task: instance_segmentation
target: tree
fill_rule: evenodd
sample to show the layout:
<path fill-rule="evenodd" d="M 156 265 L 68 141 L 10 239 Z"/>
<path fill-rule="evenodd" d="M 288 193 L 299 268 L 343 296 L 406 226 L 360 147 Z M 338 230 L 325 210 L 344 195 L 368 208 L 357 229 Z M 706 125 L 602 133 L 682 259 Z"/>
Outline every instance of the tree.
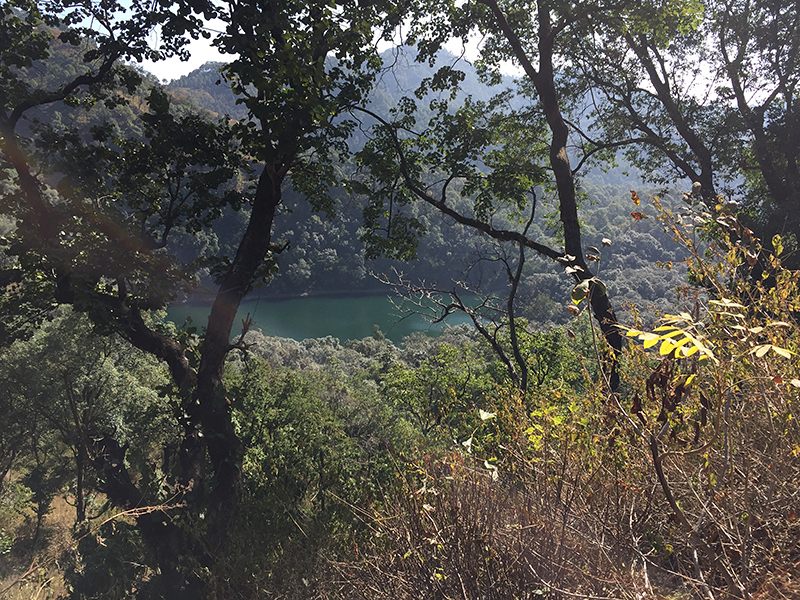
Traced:
<path fill-rule="evenodd" d="M 181 409 L 175 412 L 182 430 L 177 453 L 185 521 L 145 510 L 137 519 L 139 529 L 155 554 L 160 573 L 152 585 L 175 598 L 202 596 L 204 588 L 196 574 L 183 575 L 181 566 L 189 555 L 207 566 L 214 563 L 210 549 L 225 543 L 228 524 L 235 517 L 241 475 L 242 445 L 233 426 L 223 386 L 223 367 L 239 302 L 268 271 L 270 257 L 282 249 L 271 242 L 271 229 L 287 181 L 310 196 L 320 209 L 327 208 L 326 191 L 334 176 L 334 159 L 347 152 L 346 139 L 354 124 L 340 118 L 343 108 L 363 101 L 380 66 L 373 40 L 376 31 L 391 30 L 399 22 L 390 3 L 365 5 L 347 1 L 282 4 L 255 2 L 134 4 L 130 19 L 122 6 L 86 3 L 73 6 L 4 3 L 2 26 L 3 113 L 0 117 L 0 160 L 9 173 L 3 196 L 3 212 L 17 219 L 6 250 L 17 261 L 6 276 L 22 283 L 21 292 L 33 307 L 45 309 L 52 303 L 69 303 L 100 325 L 167 364 Z M 235 255 L 221 270 L 220 285 L 204 335 L 197 346 L 147 322 L 144 311 L 166 305 L 187 280 L 187 271 L 166 252 L 171 232 L 206 226 L 224 205 L 242 201 L 239 195 L 224 194 L 225 174 L 192 148 L 204 134 L 209 150 L 236 152 L 227 129 L 172 116 L 165 96 L 152 92 L 143 143 L 114 139 L 107 130 L 95 130 L 91 144 L 67 135 L 44 136 L 20 126 L 23 117 L 37 107 L 57 102 L 124 102 L 114 90 L 133 92 L 139 77 L 118 61 L 182 52 L 183 35 L 198 36 L 201 31 L 199 16 L 219 16 L 228 25 L 216 42 L 222 51 L 237 56 L 224 73 L 249 115 L 233 128 L 240 148 L 255 162 L 256 180 L 246 199 L 251 214 Z M 126 448 L 111 430 L 90 441 L 90 459 L 110 500 L 124 508 L 146 507 L 153 499 L 136 485 L 126 466 Z M 64 43 L 79 48 L 80 74 L 61 81 L 31 79 L 29 70 L 65 48 Z M 159 51 L 149 49 L 145 34 L 159 24 L 167 44 Z M 162 169 L 164 142 L 188 131 L 189 145 L 169 144 L 168 170 Z M 203 519 L 207 533 L 202 544 L 182 525 Z M 78 156 L 103 170 L 82 169 L 72 178 L 68 166 Z M 31 153 L 35 141 L 46 146 L 44 154 Z M 93 17 L 100 31 L 82 25 Z M 5 293 L 4 305 L 21 304 Z M 238 163 L 224 163 L 232 176 Z M 110 167 L 121 159 L 133 166 Z"/>
<path fill-rule="evenodd" d="M 665 183 L 683 179 L 700 184 L 694 195 L 714 210 L 719 193 L 743 204 L 740 220 L 764 240 L 778 234 L 796 241 L 800 226 L 795 208 L 798 188 L 797 153 L 798 16 L 796 4 L 754 1 L 665 4 L 661 10 L 641 10 L 594 22 L 590 34 L 579 40 L 575 57 L 582 57 L 576 67 L 592 92 L 591 114 L 598 137 L 591 142 L 598 147 L 627 145 L 626 155 L 652 180 Z M 647 21 L 664 23 L 662 28 L 641 27 Z M 797 264 L 797 256 L 786 256 L 792 265 Z"/>
<path fill-rule="evenodd" d="M 422 229 L 421 224 L 404 213 L 403 206 L 420 200 L 461 224 L 501 242 L 519 247 L 521 269 L 527 249 L 560 263 L 578 282 L 573 298 L 589 300 L 612 355 L 608 371 L 610 388 L 616 390 L 619 382 L 615 358 L 622 344 L 614 311 L 603 284 L 594 275 L 589 264 L 597 249 L 584 248 L 578 214 L 579 197 L 576 176 L 593 151 L 578 161 L 576 169 L 570 166 L 570 127 L 567 115 L 575 101 L 569 82 L 560 78 L 557 68 L 571 60 L 569 40 L 581 32 L 588 15 L 597 10 L 625 11 L 623 4 L 610 10 L 592 3 L 517 3 L 504 9 L 495 0 L 431 6 L 423 2 L 416 5 L 415 21 L 408 41 L 419 48 L 417 60 L 434 62 L 437 51 L 452 37 L 466 40 L 473 32 L 486 39 L 478 64 L 487 78 L 499 83 L 501 62 L 512 59 L 524 72 L 517 96 L 503 92 L 488 102 L 467 101 L 455 111 L 447 100 L 435 99 L 429 103 L 434 114 L 425 130 L 415 131 L 417 102 L 407 98 L 391 120 L 366 110 L 378 123 L 374 137 L 360 154 L 361 163 L 369 170 L 369 183 L 357 188 L 372 199 L 364 220 L 377 233 L 365 237 L 373 252 L 413 256 L 414 238 Z M 538 195 L 543 192 L 555 196 L 564 249 L 528 237 L 527 232 L 536 215 Z M 428 92 L 450 91 L 450 100 L 463 74 L 448 64 L 422 83 L 415 96 L 422 100 Z M 471 215 L 455 210 L 453 200 L 458 195 L 474 198 Z M 504 211 L 520 224 L 516 229 L 496 225 L 496 216 Z M 515 323 L 512 313 L 509 324 L 513 346 Z M 512 291 L 510 307 L 516 290 L 511 267 Z M 516 364 L 525 373 L 517 351 Z M 511 108 L 514 103 L 524 103 L 524 108 Z"/>
<path fill-rule="evenodd" d="M 88 498 L 97 488 L 93 481 L 88 455 L 92 440 L 112 430 L 123 443 L 134 444 L 134 462 L 140 464 L 159 449 L 161 438 L 169 435 L 162 427 L 164 420 L 160 413 L 168 412 L 165 400 L 159 397 L 155 389 L 166 384 L 164 373 L 150 356 L 134 351 L 121 339 L 94 332 L 86 316 L 63 309 L 28 340 L 19 340 L 3 351 L 0 372 L 5 383 L 1 402 L 7 411 L 1 438 L 13 437 L 15 429 L 23 433 L 18 440 L 16 470 L 39 482 L 37 486 L 30 485 L 37 497 L 37 526 L 49 509 L 50 502 L 64 479 L 69 480 L 76 513 L 76 522 L 82 528 L 89 517 Z M 65 455 L 71 455 L 72 459 L 66 467 Z"/>

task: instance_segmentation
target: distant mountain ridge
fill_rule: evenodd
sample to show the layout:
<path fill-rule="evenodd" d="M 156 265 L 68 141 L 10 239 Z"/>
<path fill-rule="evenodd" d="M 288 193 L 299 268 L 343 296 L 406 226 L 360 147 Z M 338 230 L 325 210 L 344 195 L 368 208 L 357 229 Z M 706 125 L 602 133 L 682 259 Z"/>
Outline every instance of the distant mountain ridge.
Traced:
<path fill-rule="evenodd" d="M 414 52 L 410 50 L 399 52 L 388 50 L 381 54 L 385 69 L 378 77 L 370 106 L 383 113 L 394 107 L 402 96 L 412 96 L 424 79 L 432 77 L 442 65 L 452 65 L 465 74 L 457 99 L 470 95 L 476 100 L 488 101 L 503 86 L 489 86 L 482 82 L 475 67 L 465 60 L 445 51 L 441 52 L 434 66 L 416 61 Z M 222 62 L 208 62 L 197 69 L 168 83 L 166 87 L 175 95 L 193 102 L 197 107 L 221 116 L 226 114 L 237 120 L 245 118 L 247 110 L 240 104 L 236 104 L 237 98 L 219 70 L 226 64 Z M 507 78 L 502 83 L 508 86 L 513 85 L 513 79 Z"/>
<path fill-rule="evenodd" d="M 339 189 L 331 190 L 336 208 L 331 218 L 315 213 L 302 195 L 288 188 L 283 195 L 283 208 L 274 225 L 274 239 L 291 244 L 288 250 L 280 255 L 278 273 L 262 291 L 264 297 L 343 292 L 362 293 L 384 288 L 371 273 L 390 278 L 394 267 L 413 279 L 449 289 L 453 280 L 479 281 L 485 290 L 503 291 L 507 284 L 507 275 L 494 264 L 476 258 L 492 255 L 486 239 L 462 228 L 430 207 L 414 204 L 407 208 L 428 230 L 419 241 L 418 259 L 408 263 L 366 259 L 361 234 L 364 200 Z M 610 237 L 615 244 L 603 251 L 601 276 L 612 292 L 641 307 L 653 302 L 663 310 L 670 307 L 675 287 L 684 281 L 679 268 L 668 272 L 657 269 L 655 261 L 677 263 L 682 257 L 656 220 L 633 221 L 630 189 L 638 189 L 642 199 L 648 195 L 637 176 L 627 176 L 621 167 L 606 173 L 594 171 L 579 182 L 588 199 L 581 210 L 584 244 L 600 246 L 601 238 Z M 73 129 L 88 138 L 91 127 L 108 124 L 119 138 L 143 139 L 145 131 L 141 115 L 149 110 L 146 99 L 150 89 L 160 84 L 145 72 L 143 86 L 120 105 L 109 107 L 102 102 L 76 107 L 56 102 L 31 114 L 31 118 L 63 132 Z M 172 109 L 179 115 L 199 109 L 211 115 L 245 119 L 246 113 L 219 71 L 223 63 L 208 63 L 166 86 L 176 98 Z M 554 269 L 551 261 L 533 257 L 527 261 L 519 296 L 525 300 L 519 314 L 541 322 L 561 322 L 569 317 L 562 304 L 569 297 L 570 279 Z M 400 54 L 384 53 L 385 71 L 380 75 L 372 100 L 372 110 L 387 117 L 402 96 L 411 96 L 423 80 L 434 75 L 437 67 L 418 62 L 409 51 Z M 204 256 L 232 255 L 236 249 L 230 244 L 240 236 L 248 210 L 246 206 L 240 211 L 228 210 L 210 229 L 201 233 L 174 232 L 169 249 L 187 263 Z M 456 101 L 468 95 L 484 101 L 515 82 L 508 77 L 498 87 L 484 84 L 473 66 L 451 54 L 442 54 L 438 64 L 454 65 L 466 74 Z M 557 220 L 542 218 L 533 223 L 528 235 L 558 246 L 553 234 Z M 75 56 L 66 51 L 55 54 L 48 66 L 55 78 L 74 69 Z M 214 288 L 207 271 L 200 269 L 203 283 Z M 462 199 L 458 209 L 470 212 L 470 199 Z M 542 194 L 542 215 L 553 208 Z M 422 117 L 418 124 L 419 130 L 428 125 Z"/>

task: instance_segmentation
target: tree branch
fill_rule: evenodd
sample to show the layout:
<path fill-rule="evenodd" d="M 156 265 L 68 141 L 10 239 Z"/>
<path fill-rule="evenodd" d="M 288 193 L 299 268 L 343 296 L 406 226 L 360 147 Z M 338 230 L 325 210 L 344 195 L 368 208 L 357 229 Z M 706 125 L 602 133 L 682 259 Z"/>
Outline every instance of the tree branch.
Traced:
<path fill-rule="evenodd" d="M 535 241 L 520 233 L 512 230 L 498 229 L 487 223 L 461 214 L 445 204 L 444 193 L 439 200 L 430 195 L 411 176 L 406 157 L 399 140 L 396 127 L 369 109 L 353 106 L 349 110 L 357 110 L 365 113 L 377 120 L 391 137 L 400 163 L 399 168 L 405 184 L 415 196 L 461 224 L 483 233 L 499 241 L 508 242 L 515 242 L 533 250 L 542 255 L 555 260 L 564 254 Z M 451 182 L 454 176 L 450 176 L 447 181 Z"/>

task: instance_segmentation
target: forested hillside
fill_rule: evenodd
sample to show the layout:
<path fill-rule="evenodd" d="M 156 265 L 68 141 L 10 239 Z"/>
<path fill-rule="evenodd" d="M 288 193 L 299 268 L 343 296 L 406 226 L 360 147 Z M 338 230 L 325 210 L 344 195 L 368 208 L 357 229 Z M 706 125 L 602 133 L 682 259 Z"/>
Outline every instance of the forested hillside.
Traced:
<path fill-rule="evenodd" d="M 361 196 L 334 189 L 330 191 L 333 204 L 329 213 L 316 210 L 301 194 L 287 188 L 273 236 L 288 248 L 277 261 L 268 286 L 259 288 L 260 297 L 286 297 L 317 293 L 393 293 L 386 281 L 394 281 L 397 270 L 413 281 L 446 290 L 461 281 L 470 292 L 494 295 L 507 287 L 508 275 L 493 262 L 498 247 L 429 207 L 415 206 L 410 210 L 426 229 L 413 262 L 366 257 L 366 247 L 361 239 L 365 201 Z M 629 198 L 634 187 L 649 204 L 648 194 L 665 193 L 643 184 L 638 171 L 631 165 L 626 171 L 614 166 L 609 173 L 594 168 L 582 180 L 584 195 L 581 213 L 588 245 L 600 246 L 601 238 L 618 239 L 619 244 L 604 249 L 603 264 L 604 280 L 619 297 L 645 311 L 650 319 L 674 304 L 685 277 L 682 262 L 686 255 L 656 219 L 637 221 L 629 215 L 636 207 Z M 250 210 L 245 206 L 239 209 L 226 208 L 207 231 L 197 231 L 188 236 L 175 231 L 170 242 L 171 250 L 184 261 L 197 265 L 200 281 L 182 300 L 200 304 L 209 302 L 213 294 L 214 280 L 209 274 L 222 257 L 235 255 L 235 243 L 245 228 Z M 87 140 L 93 128 L 105 127 L 112 135 L 145 136 L 139 116 L 147 110 L 147 93 L 157 84 L 153 78 L 148 78 L 120 107 L 110 110 L 103 104 L 73 108 L 61 102 L 47 105 L 31 114 L 31 122 L 44 122 L 52 132 L 63 134 L 73 128 Z M 246 112 L 220 72 L 223 63 L 210 63 L 167 85 L 177 111 L 198 110 L 209 119 L 246 117 Z M 565 323 L 569 317 L 563 306 L 570 289 L 569 278 L 553 273 L 549 260 L 529 262 L 521 282 L 522 316 L 541 323 Z M 414 61 L 415 52 L 384 52 L 380 58 L 389 70 L 380 77 L 370 98 L 370 107 L 384 115 L 436 73 L 436 67 Z M 457 97 L 488 101 L 494 90 L 479 80 L 476 70 L 466 63 L 466 76 Z M 75 68 L 71 55 L 58 53 L 51 61 L 48 73 L 56 85 Z M 557 240 L 557 216 L 533 224 L 532 237 Z M 457 64 L 457 58 L 443 50 L 436 64 Z M 348 142 L 356 147 L 365 143 L 364 133 L 356 133 Z M 659 265 L 672 262 L 674 270 L 666 271 Z M 364 131 L 372 121 L 368 116 L 360 126 Z M 513 82 L 507 78 L 499 85 L 509 88 Z M 430 110 L 423 109 L 421 119 L 430 118 Z M 502 213 L 493 217 L 498 223 L 505 223 Z"/>
<path fill-rule="evenodd" d="M 285 213 L 276 221 L 275 238 L 289 243 L 289 249 L 281 255 L 277 272 L 266 287 L 258 291 L 262 297 L 323 293 L 391 292 L 382 281 L 391 280 L 394 270 L 403 272 L 409 279 L 447 290 L 460 281 L 479 294 L 504 292 L 509 276 L 492 259 L 497 253 L 497 246 L 430 208 L 415 207 L 413 214 L 422 222 L 426 230 L 414 261 L 365 260 L 365 244 L 359 240 L 364 201 L 356 195 L 338 192 L 330 215 L 316 213 L 302 195 L 287 192 L 284 197 Z M 615 166 L 608 173 L 594 167 L 581 180 L 584 197 L 581 215 L 588 244 L 600 247 L 602 238 L 613 239 L 614 245 L 604 249 L 602 260 L 603 279 L 617 297 L 640 308 L 652 319 L 658 310 L 662 312 L 675 305 L 678 289 L 685 283 L 685 252 L 655 218 L 637 221 L 630 214 L 637 208 L 631 200 L 631 189 L 636 189 L 649 205 L 648 195 L 663 192 L 644 184 L 636 168 L 629 165 L 627 171 Z M 553 273 L 549 260 L 529 262 L 521 282 L 521 316 L 542 323 L 565 323 L 570 316 L 563 306 L 570 292 L 569 278 Z M 385 115 L 443 64 L 459 64 L 456 57 L 445 51 L 438 55 L 436 67 L 414 62 L 415 53 L 406 51 L 400 57 L 388 50 L 380 56 L 388 71 L 381 76 L 369 101 L 372 109 Z M 245 114 L 219 71 L 222 64 L 212 62 L 170 83 L 168 89 L 179 98 L 213 114 L 242 118 Z M 491 98 L 494 89 L 481 82 L 473 67 L 464 63 L 465 79 L 460 85 L 458 97 L 486 101 Z M 221 240 L 238 238 L 234 232 L 246 222 L 244 215 L 231 213 L 219 221 L 209 242 L 216 252 Z M 534 224 L 531 236 L 544 239 L 557 237 L 556 217 Z M 364 143 L 363 135 L 355 135 L 349 142 L 356 146 Z M 500 87 L 512 87 L 513 81 L 506 77 Z M 662 264 L 673 264 L 670 270 L 663 269 Z M 665 197 L 672 207 L 677 201 Z M 502 215 L 494 216 L 502 224 Z"/>
<path fill-rule="evenodd" d="M 136 3 L 0 1 L 0 597 L 84 599 L 310 599 L 756 599 L 798 597 L 800 448 L 800 288 L 798 265 L 798 5 L 786 2 L 456 2 L 336 0 Z M 365 339 L 285 339 L 266 335 L 237 314 L 247 297 L 370 292 L 393 284 L 437 320 L 459 312 L 468 322 L 431 337 L 417 333 L 395 344 L 378 329 Z M 229 61 L 205 66 L 165 87 L 134 65 L 187 55 L 190 40 L 206 36 Z M 167 307 L 188 300 L 208 303 L 207 320 L 176 325 L 165 318 Z M 473 65 L 444 51 L 460 41 L 477 47 Z"/>

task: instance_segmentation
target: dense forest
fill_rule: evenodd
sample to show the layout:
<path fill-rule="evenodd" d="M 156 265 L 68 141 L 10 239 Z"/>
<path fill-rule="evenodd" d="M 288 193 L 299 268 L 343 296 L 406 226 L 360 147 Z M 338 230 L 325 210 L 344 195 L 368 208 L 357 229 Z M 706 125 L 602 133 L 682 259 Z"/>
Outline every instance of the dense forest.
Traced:
<path fill-rule="evenodd" d="M 798 4 L 780 1 L 562 2 L 441 1 L 141 2 L 1 0 L 0 26 L 0 598 L 124 599 L 389 598 L 405 599 L 800 598 L 800 430 L 794 413 L 800 398 L 799 118 L 800 34 Z M 391 289 L 437 320 L 461 312 L 469 323 L 392 343 L 379 329 L 364 339 L 285 339 L 265 335 L 236 312 L 247 297 L 385 293 Z M 137 63 L 188 57 L 189 42 L 203 37 L 228 59 L 161 83 Z M 172 323 L 165 310 L 178 301 L 208 304 L 207 323 Z"/>

